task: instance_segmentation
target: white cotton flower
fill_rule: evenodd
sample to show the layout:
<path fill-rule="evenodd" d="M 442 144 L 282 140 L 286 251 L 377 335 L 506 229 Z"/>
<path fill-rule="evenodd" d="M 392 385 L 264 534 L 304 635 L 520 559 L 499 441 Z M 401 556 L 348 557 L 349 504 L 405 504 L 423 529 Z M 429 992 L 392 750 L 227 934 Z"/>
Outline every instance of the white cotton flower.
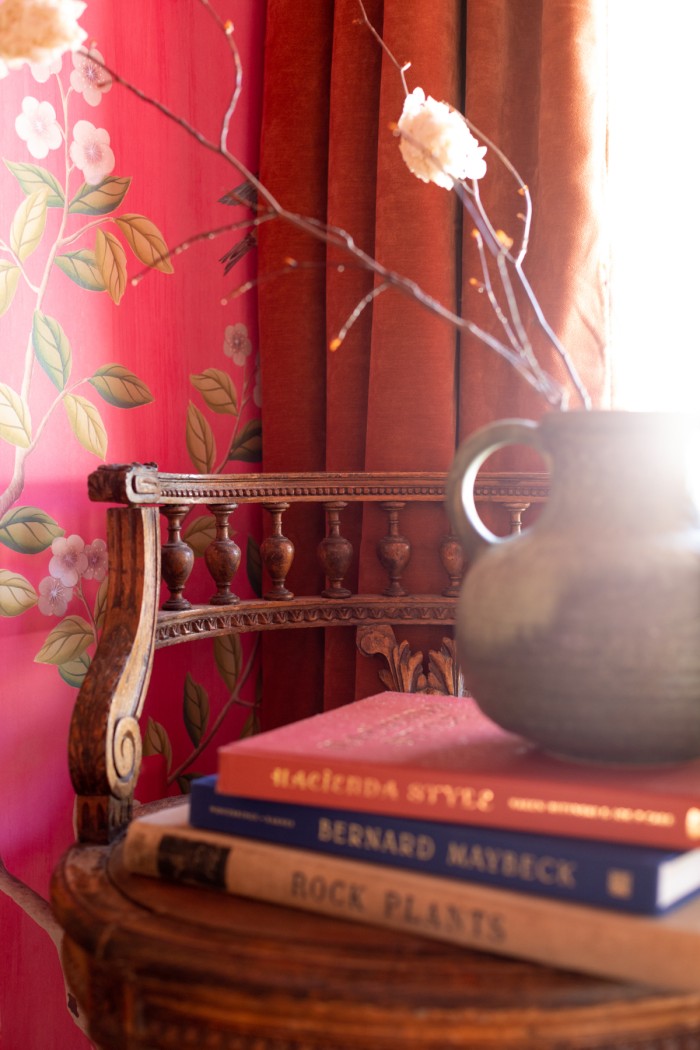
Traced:
<path fill-rule="evenodd" d="M 49 63 L 66 51 L 77 49 L 86 38 L 87 34 L 76 22 L 87 6 L 82 0 L 0 0 L 0 60 L 10 68 L 16 68 L 26 62 L 42 64 Z"/>
<path fill-rule="evenodd" d="M 413 174 L 426 183 L 432 182 L 446 189 L 452 189 L 455 180 L 470 179 L 480 179 L 486 172 L 486 163 L 483 158 L 487 147 L 481 147 L 470 131 L 462 115 L 444 103 L 426 95 L 421 88 L 416 88 L 405 100 L 401 117 L 398 123 L 398 132 L 401 136 L 400 150 L 405 162 Z"/>
<path fill-rule="evenodd" d="M 111 173 L 115 165 L 115 157 L 110 145 L 110 137 L 106 129 L 97 128 L 89 121 L 81 120 L 76 123 L 73 130 L 73 141 L 70 147 L 70 158 L 77 167 L 81 169 L 87 183 L 92 184 L 98 184 Z"/>
<path fill-rule="evenodd" d="M 58 149 L 62 143 L 62 136 L 54 108 L 50 103 L 45 101 L 41 102 L 31 96 L 26 96 L 22 103 L 22 111 L 15 121 L 15 128 L 20 138 L 26 142 L 30 154 L 37 159 L 44 159 L 48 154 L 49 150 Z"/>

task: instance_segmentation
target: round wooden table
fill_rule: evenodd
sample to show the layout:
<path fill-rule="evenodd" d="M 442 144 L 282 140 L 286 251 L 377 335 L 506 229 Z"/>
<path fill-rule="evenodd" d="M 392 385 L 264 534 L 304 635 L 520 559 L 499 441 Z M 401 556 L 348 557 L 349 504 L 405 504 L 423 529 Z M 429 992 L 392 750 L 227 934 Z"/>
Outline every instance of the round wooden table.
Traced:
<path fill-rule="evenodd" d="M 71 848 L 55 873 L 52 888 L 54 908 L 65 930 L 64 957 L 65 972 L 84 1014 L 90 1018 L 91 1037 L 102 1050 L 418 1050 L 698 1050 L 700 1046 L 700 995 L 653 991 L 471 951 L 404 934 L 130 875 L 121 865 L 119 847 L 80 846 Z"/>

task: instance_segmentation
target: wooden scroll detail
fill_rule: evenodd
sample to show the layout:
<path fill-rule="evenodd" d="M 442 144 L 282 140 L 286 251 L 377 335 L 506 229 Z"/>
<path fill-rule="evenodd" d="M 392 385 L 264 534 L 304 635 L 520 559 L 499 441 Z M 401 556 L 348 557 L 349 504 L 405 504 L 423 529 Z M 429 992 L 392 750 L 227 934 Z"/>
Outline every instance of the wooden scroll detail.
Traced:
<path fill-rule="evenodd" d="M 357 631 L 357 648 L 365 655 L 381 655 L 388 665 L 388 670 L 379 670 L 379 678 L 389 690 L 408 693 L 425 692 L 427 681 L 423 668 L 423 654 L 419 651 L 412 653 L 406 641 L 398 643 L 393 629 L 387 625 L 360 626 Z"/>
<path fill-rule="evenodd" d="M 430 650 L 429 655 L 429 669 L 427 679 L 427 692 L 445 695 L 462 696 L 469 695 L 465 687 L 464 677 L 458 662 L 455 641 L 451 638 L 443 638 L 440 650 Z"/>
<path fill-rule="evenodd" d="M 411 652 L 407 641 L 397 642 L 394 630 L 388 625 L 359 626 L 357 633 L 357 647 L 363 655 L 381 656 L 389 667 L 378 672 L 381 682 L 392 691 L 411 693 L 425 693 L 461 696 L 467 695 L 463 675 L 457 661 L 454 641 L 449 638 L 444 638 L 439 651 L 430 650 L 428 654 L 428 673 L 426 677 L 423 664 L 424 659 L 422 651 Z"/>
<path fill-rule="evenodd" d="M 76 818 L 78 839 L 83 842 L 106 843 L 114 837 L 129 819 L 134 788 L 141 766 L 141 738 L 138 719 L 142 709 L 152 669 L 160 578 L 159 513 L 156 507 L 112 508 L 107 513 L 110 560 L 106 617 L 100 641 L 77 698 L 72 718 L 69 742 L 69 761 L 71 777 L 76 794 Z"/>

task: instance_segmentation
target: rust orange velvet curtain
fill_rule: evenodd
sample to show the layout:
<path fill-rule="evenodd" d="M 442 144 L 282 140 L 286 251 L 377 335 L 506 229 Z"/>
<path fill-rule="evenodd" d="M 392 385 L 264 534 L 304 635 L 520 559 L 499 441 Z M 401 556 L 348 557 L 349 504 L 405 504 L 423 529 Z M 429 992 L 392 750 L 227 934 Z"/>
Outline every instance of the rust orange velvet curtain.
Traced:
<path fill-rule="evenodd" d="M 362 313 L 337 352 L 327 348 L 358 302 L 371 290 L 373 278 L 339 257 L 286 224 L 272 222 L 260 228 L 259 248 L 264 470 L 273 471 L 318 470 L 441 470 L 449 468 L 457 440 L 484 422 L 508 415 L 538 416 L 547 407 L 495 353 L 472 339 L 459 339 L 454 329 L 412 300 L 387 291 Z M 368 16 L 400 63 L 410 61 L 408 83 L 463 110 L 510 158 L 530 185 L 536 208 L 527 273 L 559 335 L 567 341 L 596 403 L 606 398 L 604 256 L 599 216 L 605 169 L 605 100 L 597 77 L 602 46 L 600 0 L 465 0 L 364 0 Z M 360 19 L 357 0 L 306 0 L 302 18 L 295 0 L 268 0 L 260 177 L 286 207 L 350 231 L 358 245 L 392 269 L 416 280 L 426 292 L 485 326 L 492 325 L 485 303 L 468 283 L 478 263 L 455 195 L 418 181 L 404 165 L 389 127 L 402 112 L 403 89 L 399 73 Z M 333 630 L 264 637 L 264 726 L 271 726 L 362 695 L 376 682 L 354 656 L 354 631 Z M 315 573 L 315 544 L 324 532 L 320 515 L 306 511 L 285 519 L 285 531 L 295 542 L 298 554 L 288 584 Z M 492 160 L 481 192 L 499 226 L 507 230 L 521 204 L 514 187 Z M 370 513 L 345 528 L 359 553 L 362 586 L 372 588 L 378 521 Z M 290 257 L 300 264 L 294 273 L 274 278 Z M 416 580 L 415 586 L 431 590 L 430 580 Z"/>

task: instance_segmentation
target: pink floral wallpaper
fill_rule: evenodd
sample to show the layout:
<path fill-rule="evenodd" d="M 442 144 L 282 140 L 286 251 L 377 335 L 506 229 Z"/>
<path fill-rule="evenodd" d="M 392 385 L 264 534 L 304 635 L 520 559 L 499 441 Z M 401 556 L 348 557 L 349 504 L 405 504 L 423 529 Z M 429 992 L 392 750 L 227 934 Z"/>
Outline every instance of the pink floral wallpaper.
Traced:
<path fill-rule="evenodd" d="M 216 145 L 235 86 L 236 69 L 226 36 L 200 0 L 89 0 L 80 22 L 88 34 L 89 56 L 67 55 L 48 67 L 25 66 L 0 78 L 0 758 L 0 1047 L 4 1050 L 79 1050 L 90 1045 L 67 1005 L 55 931 L 45 901 L 51 869 L 72 838 L 72 793 L 67 770 L 66 741 L 73 702 L 97 643 L 104 604 L 107 568 L 103 506 L 88 503 L 85 477 L 102 462 L 155 461 L 162 469 L 211 472 L 256 470 L 262 453 L 255 297 L 230 294 L 255 274 L 255 252 L 248 251 L 227 274 L 224 260 L 242 239 L 236 231 L 201 237 L 241 219 L 243 209 L 225 198 L 242 180 L 221 155 L 196 143 L 185 124 Z M 140 792 L 143 799 L 182 788 L 189 774 L 211 771 L 215 745 L 255 725 L 256 663 L 252 641 L 220 643 L 216 661 L 197 661 L 197 645 L 179 648 L 157 666 L 144 725 L 146 761 Z M 265 0 L 218 0 L 218 15 L 231 21 L 244 73 L 232 123 L 228 148 L 256 170 Z M 256 522 L 239 510 L 234 525 L 248 571 L 236 583 L 239 593 L 255 592 Z M 179 123 L 111 78 L 102 63 L 178 116 Z M 208 521 L 197 519 L 187 525 L 187 536 L 199 555 L 208 542 Z M 242 675 L 246 680 L 242 704 L 231 696 Z"/>

